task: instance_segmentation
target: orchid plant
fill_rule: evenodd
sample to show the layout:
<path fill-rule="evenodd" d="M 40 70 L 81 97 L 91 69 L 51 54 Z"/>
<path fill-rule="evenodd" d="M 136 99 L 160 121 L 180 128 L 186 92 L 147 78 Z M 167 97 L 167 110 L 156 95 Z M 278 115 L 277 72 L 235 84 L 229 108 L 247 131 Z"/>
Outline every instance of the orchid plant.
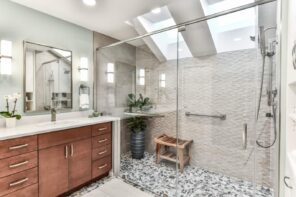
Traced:
<path fill-rule="evenodd" d="M 8 95 L 4 96 L 4 97 L 6 104 L 6 111 L 2 111 L 0 112 L 0 116 L 4 117 L 5 118 L 17 118 L 15 119 L 19 120 L 21 119 L 21 115 L 17 114 L 16 113 L 16 107 L 18 99 L 22 96 L 21 95 L 20 93 L 15 93 L 12 95 Z M 10 102 L 14 103 L 13 104 L 13 108 L 11 110 L 10 107 Z"/>

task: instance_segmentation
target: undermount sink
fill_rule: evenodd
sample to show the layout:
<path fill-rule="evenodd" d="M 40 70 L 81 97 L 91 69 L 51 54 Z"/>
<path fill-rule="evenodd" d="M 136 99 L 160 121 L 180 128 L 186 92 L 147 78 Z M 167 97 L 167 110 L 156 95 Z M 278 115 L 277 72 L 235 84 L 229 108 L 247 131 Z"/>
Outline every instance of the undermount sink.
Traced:
<path fill-rule="evenodd" d="M 73 121 L 75 120 L 63 120 L 61 121 L 49 122 L 45 122 L 37 124 L 38 127 L 49 126 L 59 126 L 68 125 L 72 124 L 77 123 L 77 120 Z"/>

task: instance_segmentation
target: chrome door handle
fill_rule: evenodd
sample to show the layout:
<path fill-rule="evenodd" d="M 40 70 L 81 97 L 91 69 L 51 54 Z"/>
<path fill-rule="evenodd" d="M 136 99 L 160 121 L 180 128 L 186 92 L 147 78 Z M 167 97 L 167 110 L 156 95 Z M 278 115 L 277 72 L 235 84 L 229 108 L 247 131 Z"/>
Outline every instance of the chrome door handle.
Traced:
<path fill-rule="evenodd" d="M 30 179 L 29 178 L 25 178 L 20 180 L 19 180 L 15 182 L 9 184 L 9 187 L 17 186 L 26 182 Z"/>
<path fill-rule="evenodd" d="M 285 176 L 284 179 L 284 183 L 287 188 L 292 189 L 293 189 L 293 187 L 288 185 L 287 180 L 287 179 L 290 180 L 290 177 Z"/>
<path fill-rule="evenodd" d="M 24 144 L 20 145 L 9 147 L 9 150 L 14 150 L 24 148 L 28 146 L 30 144 Z"/>
<path fill-rule="evenodd" d="M 244 127 L 242 138 L 243 143 L 242 147 L 244 151 L 245 150 L 247 149 L 247 136 L 248 128 L 246 123 L 245 122 Z"/>
<path fill-rule="evenodd" d="M 9 168 L 14 168 L 22 166 L 30 162 L 28 161 L 24 161 L 19 163 L 9 165 Z"/>
<path fill-rule="evenodd" d="M 73 157 L 74 153 L 74 147 L 72 143 L 70 146 L 71 150 L 70 148 L 70 156 Z"/>
<path fill-rule="evenodd" d="M 65 148 L 65 158 L 68 158 L 68 145 L 66 145 Z"/>

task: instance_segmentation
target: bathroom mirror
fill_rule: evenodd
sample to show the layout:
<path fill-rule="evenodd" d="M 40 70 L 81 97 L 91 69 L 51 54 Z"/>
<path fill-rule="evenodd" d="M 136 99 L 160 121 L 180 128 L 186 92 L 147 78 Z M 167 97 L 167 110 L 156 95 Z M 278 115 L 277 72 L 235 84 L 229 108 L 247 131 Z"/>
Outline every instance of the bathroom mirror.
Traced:
<path fill-rule="evenodd" d="M 65 110 L 72 110 L 72 52 L 70 51 L 34 43 L 28 42 L 24 42 L 24 81 L 24 112 L 44 112 L 49 111 L 53 108 L 64 111 Z"/>

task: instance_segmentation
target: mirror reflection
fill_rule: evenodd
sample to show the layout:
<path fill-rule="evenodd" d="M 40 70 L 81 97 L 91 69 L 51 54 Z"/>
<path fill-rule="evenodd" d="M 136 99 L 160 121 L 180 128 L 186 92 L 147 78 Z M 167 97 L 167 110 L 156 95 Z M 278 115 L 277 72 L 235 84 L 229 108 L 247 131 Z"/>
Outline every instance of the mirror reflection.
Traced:
<path fill-rule="evenodd" d="M 28 42 L 24 42 L 25 64 L 25 96 L 24 107 L 25 112 L 37 112 L 48 111 L 53 108 L 58 109 L 72 109 L 72 52 L 70 51 Z"/>

